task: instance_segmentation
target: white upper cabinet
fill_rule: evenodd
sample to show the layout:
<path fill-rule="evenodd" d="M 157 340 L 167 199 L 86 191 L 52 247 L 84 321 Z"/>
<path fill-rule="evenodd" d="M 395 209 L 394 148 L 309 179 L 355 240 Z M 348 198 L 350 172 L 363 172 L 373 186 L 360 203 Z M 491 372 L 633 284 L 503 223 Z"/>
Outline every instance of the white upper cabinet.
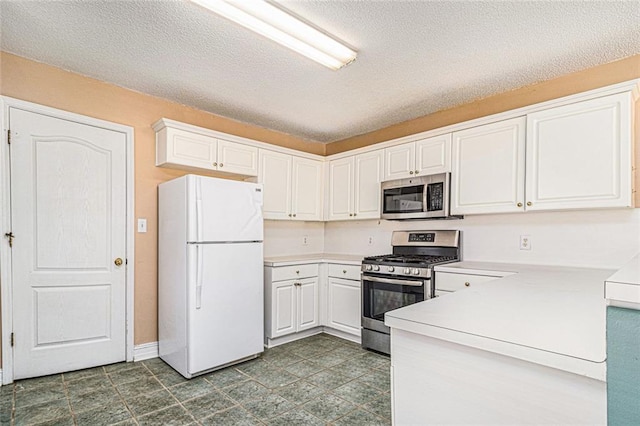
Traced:
<path fill-rule="evenodd" d="M 259 157 L 260 171 L 257 182 L 264 184 L 264 196 L 263 213 L 265 219 L 280 220 L 293 220 L 316 221 L 322 220 L 322 195 L 323 169 L 322 162 L 267 150 L 260 150 Z"/>
<path fill-rule="evenodd" d="M 225 172 L 239 174 L 249 176 L 258 176 L 258 149 L 254 147 L 249 146 L 221 139 L 217 139 L 217 170 Z"/>
<path fill-rule="evenodd" d="M 623 93 L 541 111 L 527 115 L 526 180 L 526 210 L 589 208 L 632 207 L 631 190 L 632 176 L 631 133 L 631 93 Z"/>
<path fill-rule="evenodd" d="M 329 170 L 328 220 L 370 219 L 380 217 L 380 185 L 383 167 L 383 151 L 379 150 L 340 159 L 329 161 Z"/>
<path fill-rule="evenodd" d="M 451 170 L 451 146 L 452 134 L 446 134 L 421 140 L 415 142 L 416 146 L 416 169 L 415 173 L 418 175 L 429 175 L 447 172 Z"/>
<path fill-rule="evenodd" d="M 258 181 L 263 184 L 263 214 L 265 219 L 284 220 L 289 219 L 291 214 L 292 186 L 292 157 L 291 155 L 265 150 L 259 150 L 259 174 Z"/>
<path fill-rule="evenodd" d="M 353 156 L 329 161 L 329 186 L 328 209 L 328 220 L 346 220 L 353 216 L 354 166 L 355 168 Z"/>
<path fill-rule="evenodd" d="M 415 171 L 415 142 L 404 144 L 391 147 L 384 150 L 384 180 L 390 180 L 406 178 L 414 175 Z"/>
<path fill-rule="evenodd" d="M 405 178 L 416 176 L 422 176 L 447 172 L 451 170 L 451 133 L 424 139 L 404 144 L 391 147 L 385 149 L 384 168 L 384 181 Z"/>
<path fill-rule="evenodd" d="M 323 163 L 319 161 L 298 157 L 293 157 L 292 168 L 293 166 L 292 181 L 292 218 L 299 220 L 312 221 L 318 221 L 322 220 Z"/>
<path fill-rule="evenodd" d="M 258 176 L 258 149 L 252 146 L 221 139 L 192 131 L 164 126 L 156 132 L 156 165 L 188 170 L 199 169 L 210 171 L 217 171 L 248 176 Z"/>
<path fill-rule="evenodd" d="M 375 151 L 356 155 L 354 159 L 355 168 L 354 173 L 354 218 L 361 219 L 375 219 L 380 218 L 381 200 L 381 188 L 380 183 L 382 179 L 383 165 L 384 159 L 382 150 Z"/>
<path fill-rule="evenodd" d="M 524 117 L 489 124 L 453 133 L 452 214 L 500 213 L 541 210 L 554 210 L 629 207 L 633 206 L 632 191 L 632 94 L 625 92 L 533 112 Z"/>
<path fill-rule="evenodd" d="M 524 202 L 525 116 L 480 126 L 453 133 L 452 158 L 453 156 L 452 175 L 451 213 L 457 215 L 487 213 L 498 213 L 522 211 Z"/>

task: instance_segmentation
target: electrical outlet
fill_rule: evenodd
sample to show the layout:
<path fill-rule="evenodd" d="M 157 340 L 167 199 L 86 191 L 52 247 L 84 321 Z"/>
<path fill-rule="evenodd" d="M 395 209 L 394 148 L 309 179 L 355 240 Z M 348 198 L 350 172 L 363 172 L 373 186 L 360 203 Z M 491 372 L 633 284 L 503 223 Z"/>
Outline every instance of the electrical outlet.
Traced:
<path fill-rule="evenodd" d="M 307 244 L 308 246 L 308 237 L 306 234 L 304 237 L 303 235 L 302 245 L 306 246 Z"/>
<path fill-rule="evenodd" d="M 528 235 L 521 235 L 520 238 L 520 250 L 531 250 L 531 237 Z"/>
<path fill-rule="evenodd" d="M 146 233 L 147 231 L 147 220 L 144 218 L 138 218 L 137 228 L 137 232 L 140 233 Z"/>
<path fill-rule="evenodd" d="M 368 244 L 369 246 L 373 245 L 374 241 L 374 240 L 373 236 L 369 236 L 368 239 Z"/>

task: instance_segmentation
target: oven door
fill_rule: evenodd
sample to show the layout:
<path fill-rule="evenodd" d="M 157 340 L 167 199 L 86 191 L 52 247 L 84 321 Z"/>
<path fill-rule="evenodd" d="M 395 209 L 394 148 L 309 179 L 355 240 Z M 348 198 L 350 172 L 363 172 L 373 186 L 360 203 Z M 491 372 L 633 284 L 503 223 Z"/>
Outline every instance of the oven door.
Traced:
<path fill-rule="evenodd" d="M 389 334 L 389 328 L 384 325 L 384 314 L 389 311 L 429 299 L 431 295 L 430 280 L 418 279 L 392 278 L 363 274 L 362 277 L 362 327 L 369 329 Z"/>

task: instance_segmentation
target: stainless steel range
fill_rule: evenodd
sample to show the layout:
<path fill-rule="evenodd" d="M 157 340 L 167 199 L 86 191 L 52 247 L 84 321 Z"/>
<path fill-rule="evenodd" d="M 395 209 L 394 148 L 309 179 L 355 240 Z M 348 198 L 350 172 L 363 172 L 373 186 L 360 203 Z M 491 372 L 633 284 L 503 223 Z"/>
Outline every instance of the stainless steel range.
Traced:
<path fill-rule="evenodd" d="M 384 314 L 389 311 L 432 298 L 434 291 L 431 279 L 433 266 L 453 262 L 460 261 L 460 230 L 441 230 L 439 231 L 394 231 L 392 237 L 393 254 L 367 257 L 362 261 L 362 347 L 388 354 L 390 353 L 390 332 L 388 327 L 384 325 Z"/>

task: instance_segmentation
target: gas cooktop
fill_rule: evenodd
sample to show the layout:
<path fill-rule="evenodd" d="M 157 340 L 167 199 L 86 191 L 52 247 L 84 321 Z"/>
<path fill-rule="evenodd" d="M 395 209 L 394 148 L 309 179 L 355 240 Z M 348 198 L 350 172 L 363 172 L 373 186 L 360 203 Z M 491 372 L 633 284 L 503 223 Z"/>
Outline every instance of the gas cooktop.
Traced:
<path fill-rule="evenodd" d="M 388 254 L 386 255 L 380 255 L 365 257 L 364 261 L 387 265 L 390 264 L 403 264 L 426 266 L 430 266 L 436 264 L 458 260 L 457 256 L 448 256 L 426 255 L 404 255 Z"/>

